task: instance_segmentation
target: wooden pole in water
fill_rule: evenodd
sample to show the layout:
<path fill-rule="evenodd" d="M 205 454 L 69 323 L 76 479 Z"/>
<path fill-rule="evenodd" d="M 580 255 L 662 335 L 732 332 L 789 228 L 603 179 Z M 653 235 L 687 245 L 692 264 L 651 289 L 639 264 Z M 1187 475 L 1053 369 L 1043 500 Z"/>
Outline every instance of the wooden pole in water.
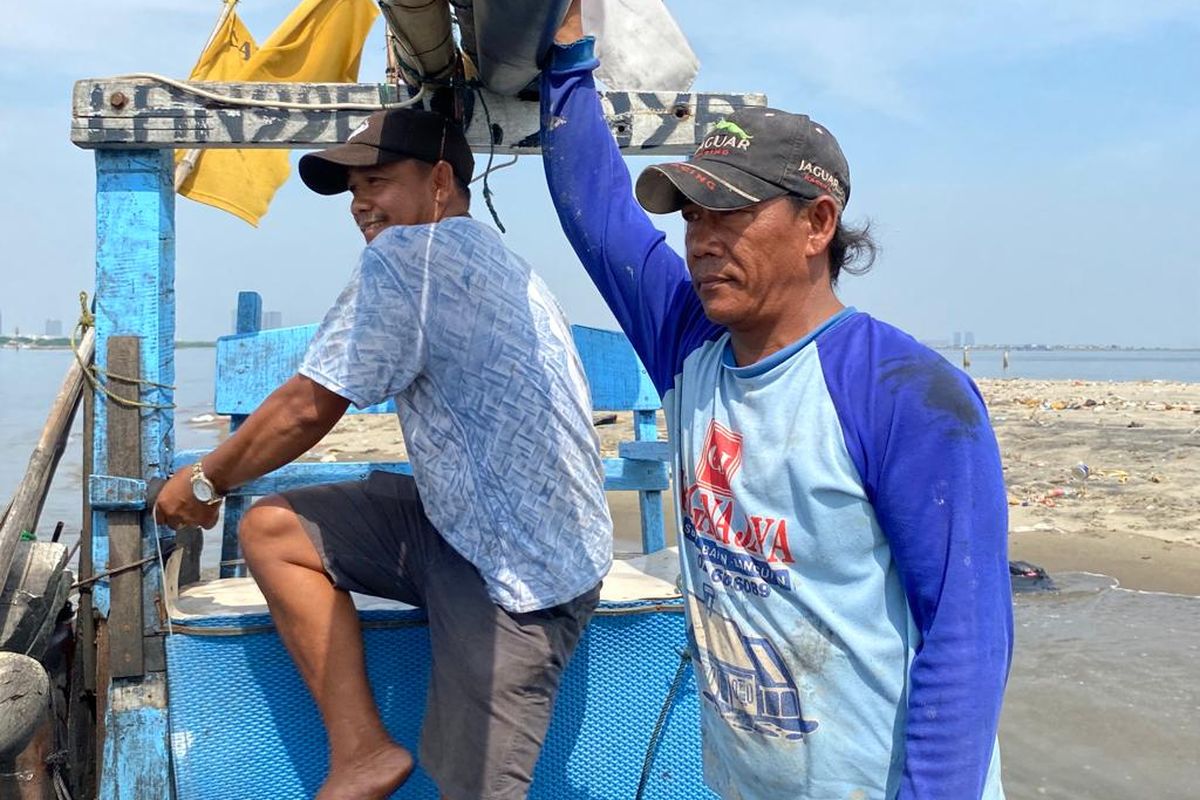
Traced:
<path fill-rule="evenodd" d="M 35 530 L 55 470 L 65 448 L 72 424 L 82 393 L 85 381 L 83 364 L 91 364 L 95 342 L 95 330 L 88 330 L 77 350 L 78 357 L 72 361 L 29 462 L 25 476 L 18 487 L 0 526 L 0 583 L 8 575 L 22 532 Z"/>

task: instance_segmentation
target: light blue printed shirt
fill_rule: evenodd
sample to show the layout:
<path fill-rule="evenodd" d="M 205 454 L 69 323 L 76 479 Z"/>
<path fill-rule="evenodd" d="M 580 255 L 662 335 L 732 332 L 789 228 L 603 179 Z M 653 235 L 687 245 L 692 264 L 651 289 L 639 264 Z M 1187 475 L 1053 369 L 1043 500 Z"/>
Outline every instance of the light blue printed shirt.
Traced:
<path fill-rule="evenodd" d="M 603 488 L 604 477 L 585 376 L 564 314 L 543 281 L 485 225 L 468 217 L 453 217 L 436 224 L 390 227 L 367 247 L 346 288 L 325 317 L 298 372 L 362 408 L 394 398 L 416 482 L 428 517 L 444 538 L 480 571 L 492 600 L 511 612 L 529 612 L 569 601 L 595 586 L 611 566 L 612 528 Z"/>

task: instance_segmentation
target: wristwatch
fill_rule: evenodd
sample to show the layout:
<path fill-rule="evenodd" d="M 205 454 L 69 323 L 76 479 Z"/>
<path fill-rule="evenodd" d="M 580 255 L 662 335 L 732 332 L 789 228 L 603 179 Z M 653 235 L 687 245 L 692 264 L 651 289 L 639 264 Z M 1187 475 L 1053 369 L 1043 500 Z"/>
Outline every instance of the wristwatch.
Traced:
<path fill-rule="evenodd" d="M 191 476 L 191 484 L 193 495 L 198 502 L 208 505 L 216 505 L 221 503 L 224 499 L 223 495 L 219 494 L 210 479 L 204 474 L 201 462 L 197 461 L 192 465 Z"/>

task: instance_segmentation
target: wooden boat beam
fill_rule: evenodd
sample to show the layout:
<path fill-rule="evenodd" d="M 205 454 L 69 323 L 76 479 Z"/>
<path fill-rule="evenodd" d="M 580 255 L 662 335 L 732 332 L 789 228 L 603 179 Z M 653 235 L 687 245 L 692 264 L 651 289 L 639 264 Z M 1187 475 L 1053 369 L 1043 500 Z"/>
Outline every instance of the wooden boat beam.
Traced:
<path fill-rule="evenodd" d="M 390 87 L 373 84 L 235 83 L 180 82 L 185 89 L 149 78 L 85 79 L 74 84 L 71 141 L 83 148 L 159 149 L 164 148 L 314 148 L 343 142 L 371 112 L 366 106 L 382 107 L 380 97 Z M 740 107 L 766 105 L 765 94 L 735 94 L 603 91 L 605 113 L 618 145 L 627 150 L 652 152 L 656 155 L 690 154 L 710 126 Z M 485 153 L 491 141 L 497 154 L 533 154 L 539 152 L 539 103 L 481 91 L 466 135 L 473 149 Z M 365 106 L 357 109 L 295 109 L 237 106 L 220 103 L 189 91 L 190 86 L 220 95 L 266 103 L 333 104 Z"/>

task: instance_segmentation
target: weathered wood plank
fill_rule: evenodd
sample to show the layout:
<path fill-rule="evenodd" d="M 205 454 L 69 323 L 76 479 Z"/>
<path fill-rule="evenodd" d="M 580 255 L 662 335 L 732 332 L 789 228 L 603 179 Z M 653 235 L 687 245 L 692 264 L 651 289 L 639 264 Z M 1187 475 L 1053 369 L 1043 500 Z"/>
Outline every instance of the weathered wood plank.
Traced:
<path fill-rule="evenodd" d="M 114 678 L 144 675 L 142 577 L 139 570 L 128 570 L 110 577 L 110 668 Z M 124 406 L 112 399 L 107 399 L 107 469 L 115 476 L 139 477 L 142 473 L 140 410 Z M 121 336 L 108 339 L 108 389 L 114 396 L 138 402 L 140 395 L 138 384 L 116 376 L 138 379 L 141 373 L 138 337 Z M 142 554 L 141 514 L 136 512 L 111 512 L 108 517 L 109 553 L 108 570 L 119 569 L 139 560 Z"/>
<path fill-rule="evenodd" d="M 235 331 L 240 334 L 258 332 L 262 327 L 262 297 L 258 292 L 248 291 L 239 291 L 238 296 Z"/>
<path fill-rule="evenodd" d="M 621 457 L 634 460 L 657 461 L 667 462 L 671 461 L 670 442 L 651 439 L 646 441 L 619 442 L 618 452 Z"/>
<path fill-rule="evenodd" d="M 628 339 L 621 332 L 573 325 L 572 332 L 588 381 L 594 410 L 619 410 L 652 411 L 662 407 L 659 395 Z"/>
<path fill-rule="evenodd" d="M 67 757 L 67 779 L 70 796 L 76 800 L 93 800 L 95 795 L 96 743 L 96 724 L 95 695 L 85 687 L 88 664 L 81 656 L 82 633 L 77 633 L 76 657 L 71 660 L 71 673 L 68 685 L 68 713 L 66 743 Z M 94 668 L 94 655 L 90 661 Z M 92 683 L 96 679 L 92 674 Z M 77 632 L 79 624 L 77 615 Z"/>
<path fill-rule="evenodd" d="M 96 358 L 99 369 L 107 369 L 107 343 L 109 336 L 134 335 L 140 337 L 141 376 L 162 386 L 146 385 L 141 395 L 144 402 L 167 407 L 173 402 L 174 364 L 174 193 L 171 178 L 173 162 L 171 151 L 102 151 L 96 151 Z M 142 468 L 134 477 L 145 480 L 164 476 L 173 444 L 173 416 L 169 409 L 156 409 L 143 414 L 142 439 Z M 98 403 L 95 410 L 94 474 L 115 474 L 107 469 L 107 403 Z M 108 563 L 108 520 L 105 511 L 93 513 L 93 553 L 96 564 Z M 108 615 L 108 583 L 99 581 L 93 591 L 94 604 L 100 615 Z M 156 564 L 142 573 L 152 585 L 158 581 Z M 152 605 L 155 595 L 146 592 L 145 601 Z"/>
<path fill-rule="evenodd" d="M 245 576 L 247 572 L 244 564 L 236 563 L 241 560 L 240 542 L 237 536 L 241 520 L 248 509 L 250 499 L 242 496 L 231 496 L 226 500 L 223 512 L 223 525 L 219 573 L 221 578 Z M 262 328 L 262 296 L 256 291 L 240 291 L 238 295 L 235 330 L 236 334 L 249 334 L 259 332 Z M 243 423 L 248 415 L 244 413 L 230 414 L 230 433 L 236 431 Z M 180 580 L 183 581 L 182 570 Z"/>
<path fill-rule="evenodd" d="M 0 760 L 7 761 L 23 750 L 43 719 L 49 703 L 49 679 L 43 667 L 35 660 L 22 654 L 0 651 Z"/>
<path fill-rule="evenodd" d="M 227 105 L 149 78 L 90 78 L 74 84 L 72 142 L 84 148 L 197 148 L 201 147 L 282 148 L 318 147 L 343 142 L 371 111 L 367 110 L 295 110 Z M 665 155 L 691 153 L 709 127 L 738 108 L 766 104 L 765 95 L 753 93 L 604 92 L 603 103 L 610 127 L 620 147 Z M 466 136 L 474 149 L 484 151 L 493 141 L 496 153 L 535 153 L 539 151 L 539 103 L 483 92 Z M 377 84 L 223 83 L 188 83 L 217 94 L 272 103 L 380 105 L 380 92 Z"/>
<path fill-rule="evenodd" d="M 123 511 L 140 510 L 146 507 L 147 483 L 138 478 L 104 475 L 90 475 L 87 480 L 86 487 L 90 501 L 91 508 L 96 510 Z"/>
<path fill-rule="evenodd" d="M 97 660 L 95 615 L 92 602 L 92 585 L 86 584 L 80 587 L 75 623 L 76 643 L 71 676 L 68 686 L 68 729 L 67 736 L 69 787 L 70 795 L 77 800 L 91 800 L 95 797 L 97 756 L 96 681 Z M 89 386 L 83 393 L 83 421 L 82 466 L 84 481 L 82 496 L 82 522 L 78 573 L 81 580 L 89 579 L 94 572 L 92 544 L 92 517 L 87 488 L 87 479 L 92 473 L 95 393 Z"/>
<path fill-rule="evenodd" d="M 53 707 L 53 697 L 55 690 L 52 686 L 50 690 L 51 700 L 50 707 L 42 714 L 42 718 L 28 744 L 14 759 L 10 768 L 0 767 L 0 780 L 0 797 L 15 800 L 49 800 L 56 797 L 49 765 L 55 754 Z"/>
<path fill-rule="evenodd" d="M 96 391 L 88 387 L 83 394 L 83 422 L 82 465 L 84 481 L 82 496 L 82 523 L 78 567 L 79 580 L 88 580 L 94 574 L 92 513 L 87 483 L 93 471 L 94 421 Z M 76 654 L 81 663 L 82 692 L 90 694 L 95 692 L 96 662 L 95 620 L 91 584 L 86 584 L 80 588 L 76 620 L 77 642 Z M 80 724 L 90 728 L 94 723 L 94 701 L 89 703 L 90 711 L 85 715 L 91 719 L 81 719 Z M 82 693 L 76 690 L 75 697 L 80 697 Z"/>
<path fill-rule="evenodd" d="M 96 403 L 92 474 L 128 476 L 146 481 L 166 477 L 174 447 L 173 426 L 174 342 L 175 334 L 173 153 L 166 149 L 102 150 L 96 151 L 96 356 L 99 368 L 130 375 L 109 362 L 108 340 L 124 336 L 138 337 L 137 376 L 146 381 L 139 398 L 149 406 L 134 414 L 141 424 L 133 431 L 122 435 L 107 402 Z M 144 635 L 158 633 L 159 569 L 154 561 L 129 572 L 138 584 L 141 602 L 132 624 L 124 607 L 110 607 L 108 585 L 98 580 L 93 593 L 96 608 L 110 619 L 98 623 L 98 652 L 119 657 L 97 659 L 97 681 L 97 794 L 107 800 L 169 800 L 173 798 L 165 704 L 165 677 L 160 671 L 126 678 L 113 676 L 138 671 L 120 667 L 121 645 L 108 643 L 120 624 L 122 637 L 142 649 L 145 669 Z M 93 512 L 93 557 L 97 565 L 109 565 L 152 552 L 157 531 L 147 513 Z M 139 444 L 139 457 L 121 470 L 109 457 L 109 444 L 130 437 Z M 119 541 L 124 526 L 130 546 L 122 550 Z M 109 559 L 110 533 L 114 552 Z"/>
<path fill-rule="evenodd" d="M 41 658 L 46 641 L 66 597 L 67 587 L 63 582 L 68 548 L 61 544 L 46 542 L 23 541 L 18 543 L 15 559 L 6 580 L 0 588 L 0 650 L 24 653 L 35 658 Z"/>
<path fill-rule="evenodd" d="M 148 673 L 142 680 L 115 680 L 110 687 L 108 725 L 102 744 L 102 772 L 99 796 L 105 800 L 172 800 L 175 796 L 172 787 L 168 744 L 170 735 L 168 721 L 166 675 L 161 672 Z"/>
<path fill-rule="evenodd" d="M 176 536 L 175 552 L 179 554 L 179 569 L 177 577 L 178 585 L 182 587 L 198 582 L 201 574 L 201 560 L 203 537 L 202 529 L 195 527 L 185 527 L 177 531 Z"/>
<path fill-rule="evenodd" d="M 662 491 L 669 486 L 645 486 L 639 493 L 639 511 L 644 553 L 653 553 L 665 548 L 665 525 L 662 502 Z M 652 410 L 639 410 L 634 412 L 634 428 L 635 442 L 629 445 L 634 451 L 661 457 L 660 465 L 666 472 L 670 459 L 670 454 L 665 442 L 658 442 L 657 412 Z"/>

